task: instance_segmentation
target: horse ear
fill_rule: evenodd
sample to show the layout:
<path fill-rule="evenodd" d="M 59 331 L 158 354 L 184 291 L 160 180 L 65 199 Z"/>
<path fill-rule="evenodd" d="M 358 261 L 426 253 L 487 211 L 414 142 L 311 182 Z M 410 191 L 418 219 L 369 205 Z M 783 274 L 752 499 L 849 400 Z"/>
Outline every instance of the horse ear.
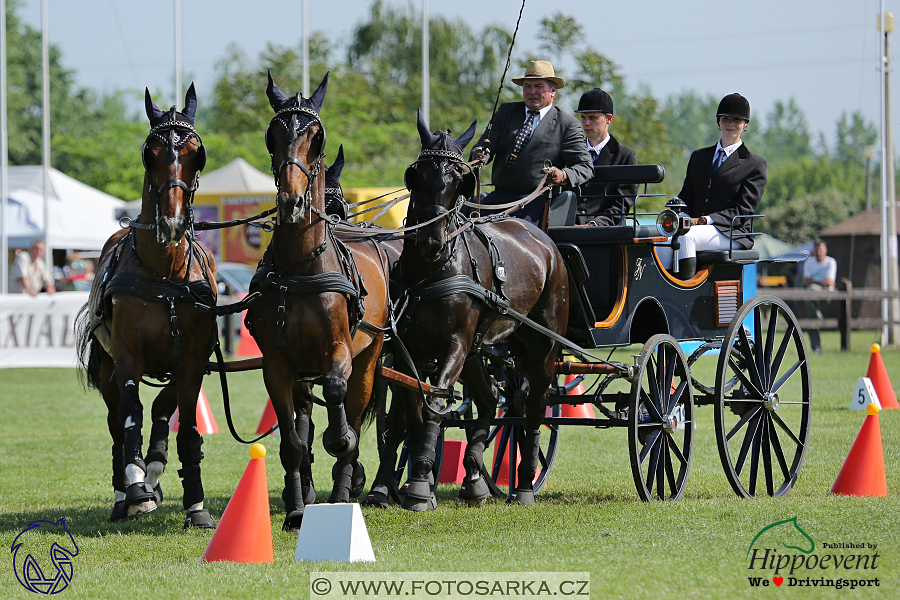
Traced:
<path fill-rule="evenodd" d="M 461 149 L 465 149 L 466 147 L 473 138 L 475 134 L 477 125 L 477 118 L 471 125 L 460 137 L 455 139 L 457 143 Z"/>
<path fill-rule="evenodd" d="M 310 99 L 316 112 L 320 112 L 321 107 L 325 97 L 327 89 L 329 74 L 331 72 L 326 72 L 325 76 L 320 84 L 310 97 Z"/>
<path fill-rule="evenodd" d="M 339 178 L 345 162 L 344 154 L 343 149 L 343 145 L 341 144 L 338 151 L 336 158 L 332 165 L 329 168 L 329 174 L 334 178 Z"/>
<path fill-rule="evenodd" d="M 283 106 L 287 99 L 275 83 L 270 70 L 268 72 L 268 82 L 266 92 L 271 106 L 273 110 L 278 111 Z"/>
<path fill-rule="evenodd" d="M 163 112 L 153 101 L 150 95 L 148 88 L 145 88 L 145 107 L 147 116 L 150 121 L 151 125 L 155 126 L 163 116 Z"/>
<path fill-rule="evenodd" d="M 433 140 L 434 136 L 429 129 L 428 124 L 425 123 L 421 109 L 417 109 L 417 126 L 423 148 L 427 148 Z"/>
<path fill-rule="evenodd" d="M 185 105 L 182 111 L 181 111 L 183 115 L 193 121 L 195 116 L 197 105 L 197 99 L 194 84 L 192 82 L 185 95 Z"/>

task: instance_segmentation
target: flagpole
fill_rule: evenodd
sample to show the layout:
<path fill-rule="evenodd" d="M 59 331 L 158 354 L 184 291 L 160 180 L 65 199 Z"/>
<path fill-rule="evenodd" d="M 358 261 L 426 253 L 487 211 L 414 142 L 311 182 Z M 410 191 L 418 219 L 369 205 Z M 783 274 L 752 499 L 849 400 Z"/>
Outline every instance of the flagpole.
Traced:
<path fill-rule="evenodd" d="M 308 98 L 311 93 L 310 74 L 309 47 L 308 7 L 308 0 L 302 0 L 301 7 L 302 35 L 302 90 L 303 96 Z"/>
<path fill-rule="evenodd" d="M 51 237 L 49 199 L 50 195 L 49 174 L 51 163 L 51 134 L 50 111 L 50 87 L 48 11 L 47 0 L 42 0 L 41 4 L 42 16 L 42 168 L 43 218 L 44 223 L 43 234 L 47 255 L 45 260 L 52 272 L 53 264 L 53 246 Z"/>
<path fill-rule="evenodd" d="M 7 104 L 7 67 L 6 44 L 7 40 L 6 27 L 6 0 L 0 0 L 0 293 L 8 293 L 8 253 L 9 255 L 7 227 L 8 171 Z"/>
<path fill-rule="evenodd" d="M 428 4 L 428 0 L 423 0 L 423 17 L 422 50 L 422 109 L 425 122 L 430 128 L 430 56 L 429 58 L 430 34 Z"/>
<path fill-rule="evenodd" d="M 181 21 L 181 0 L 174 0 L 174 29 L 175 77 L 175 97 L 172 105 L 179 106 L 182 98 L 182 92 L 183 88 L 182 79 L 182 56 Z"/>

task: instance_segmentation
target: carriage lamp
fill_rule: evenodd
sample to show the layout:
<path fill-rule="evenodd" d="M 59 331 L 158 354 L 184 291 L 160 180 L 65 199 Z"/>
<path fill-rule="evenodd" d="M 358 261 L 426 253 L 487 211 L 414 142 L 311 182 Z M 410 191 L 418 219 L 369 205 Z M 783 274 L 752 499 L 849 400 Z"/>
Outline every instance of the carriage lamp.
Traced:
<path fill-rule="evenodd" d="M 687 205 L 679 198 L 676 196 L 666 203 L 665 208 L 658 216 L 657 221 L 657 228 L 660 234 L 669 237 L 680 236 L 687 232 L 691 226 L 691 218 L 683 212 Z"/>

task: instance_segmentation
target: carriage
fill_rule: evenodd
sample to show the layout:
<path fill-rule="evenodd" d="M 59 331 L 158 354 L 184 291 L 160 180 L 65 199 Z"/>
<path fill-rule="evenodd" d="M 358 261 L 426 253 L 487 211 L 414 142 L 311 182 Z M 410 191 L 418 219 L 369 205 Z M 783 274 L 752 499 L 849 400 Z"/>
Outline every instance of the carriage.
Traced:
<path fill-rule="evenodd" d="M 716 441 L 725 475 L 735 493 L 743 498 L 763 494 L 776 497 L 788 493 L 799 476 L 809 439 L 811 407 L 810 370 L 804 338 L 791 309 L 777 297 L 755 295 L 755 270 L 745 268 L 761 262 L 757 249 L 698 252 L 698 273 L 686 281 L 661 266 L 656 247 L 665 244 L 676 247 L 684 226 L 676 200 L 660 213 L 622 213 L 618 225 L 601 227 L 575 226 L 573 206 L 552 206 L 545 230 L 566 262 L 570 295 L 568 327 L 555 366 L 557 381 L 550 387 L 533 487 L 536 494 L 544 487 L 559 449 L 560 427 L 567 425 L 627 429 L 631 471 L 641 500 L 679 499 L 684 492 L 691 464 L 695 427 L 695 407 L 713 405 Z M 480 348 L 480 357 L 501 389 L 481 471 L 494 497 L 508 497 L 498 482 L 507 483 L 513 491 L 516 474 L 517 439 L 524 423 L 521 379 L 508 369 L 510 358 L 502 346 Z M 648 195 L 648 184 L 662 182 L 665 170 L 659 165 L 597 166 L 595 181 L 644 185 L 635 207 Z M 477 411 L 465 385 L 458 403 L 444 416 L 432 482 L 439 481 L 443 432 L 451 428 L 471 429 Z M 718 360 L 714 379 L 706 381 L 692 373 L 692 366 L 704 356 Z M 595 407 L 600 416 L 564 416 L 563 407 L 582 404 Z M 408 464 L 409 452 L 404 445 L 395 464 L 398 485 Z M 797 262 L 806 256 L 786 255 L 771 261 Z M 391 491 L 395 501 L 401 501 L 404 491 L 399 485 Z M 381 416 L 379 442 L 383 444 L 386 415 Z M 611 360 L 617 351 L 629 353 L 625 361 Z M 399 382 L 392 369 L 382 368 L 382 373 Z"/>

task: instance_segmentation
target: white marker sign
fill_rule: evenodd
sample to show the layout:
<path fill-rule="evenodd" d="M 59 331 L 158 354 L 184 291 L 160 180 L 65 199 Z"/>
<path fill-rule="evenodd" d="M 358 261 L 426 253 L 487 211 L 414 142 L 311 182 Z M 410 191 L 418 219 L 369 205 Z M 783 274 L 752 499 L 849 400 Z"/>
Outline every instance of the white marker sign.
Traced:
<path fill-rule="evenodd" d="M 858 381 L 850 403 L 850 410 L 866 410 L 867 405 L 874 404 L 880 409 L 882 408 L 876 392 L 869 377 L 860 377 Z"/>

